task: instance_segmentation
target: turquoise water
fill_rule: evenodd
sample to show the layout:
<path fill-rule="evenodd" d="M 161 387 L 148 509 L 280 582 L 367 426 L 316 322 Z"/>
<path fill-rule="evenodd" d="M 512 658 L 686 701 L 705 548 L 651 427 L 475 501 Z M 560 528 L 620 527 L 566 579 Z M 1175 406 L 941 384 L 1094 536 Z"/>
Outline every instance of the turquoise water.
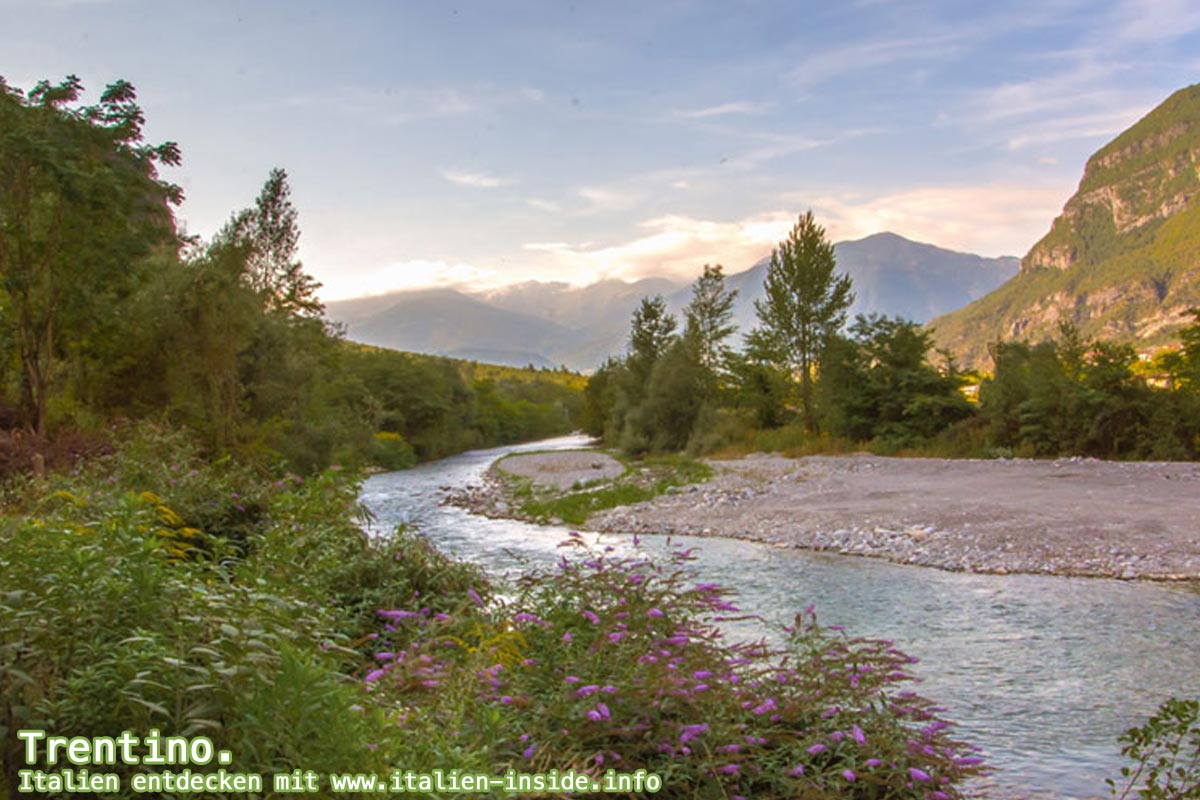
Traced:
<path fill-rule="evenodd" d="M 843 624 L 851 633 L 894 640 L 900 648 L 920 659 L 921 692 L 946 709 L 946 716 L 960 723 L 959 736 L 980 746 L 999 771 L 994 779 L 1001 793 L 1047 793 L 1057 797 L 1108 796 L 1104 778 L 1117 776 L 1122 760 L 1116 739 L 1123 730 L 1140 722 L 1171 694 L 1200 695 L 1200 594 L 1188 587 L 1106 580 L 1015 575 L 1001 576 L 952 573 L 870 559 L 813 553 L 733 540 L 673 537 L 673 541 L 697 547 L 694 567 L 702 578 L 738 588 L 740 608 L 772 621 L 787 622 L 803 607 L 814 602 L 821 622 Z M 502 574 L 556 560 L 569 528 L 536 526 L 509 520 L 490 520 L 441 503 L 447 488 L 477 483 L 491 461 L 513 450 L 579 447 L 586 439 L 568 437 L 530 445 L 471 452 L 409 470 L 372 476 L 361 494 L 382 533 L 402 522 L 412 523 L 443 550 Z M 757 638 L 766 629 L 744 622 L 729 634 Z M 607 535 L 598 540 L 628 548 L 630 537 Z M 643 537 L 643 545 L 652 550 L 666 545 L 660 537 Z"/>

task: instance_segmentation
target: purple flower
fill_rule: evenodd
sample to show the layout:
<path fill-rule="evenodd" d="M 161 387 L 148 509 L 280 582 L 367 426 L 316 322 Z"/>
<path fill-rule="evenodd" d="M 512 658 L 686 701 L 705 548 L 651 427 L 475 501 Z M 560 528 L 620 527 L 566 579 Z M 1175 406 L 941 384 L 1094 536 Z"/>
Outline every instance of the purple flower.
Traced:
<path fill-rule="evenodd" d="M 682 729 L 682 734 L 680 738 L 680 743 L 685 744 L 710 729 L 707 723 L 684 725 Z"/>
<path fill-rule="evenodd" d="M 878 766 L 882 763 L 880 759 L 874 758 L 870 758 L 865 761 L 866 765 L 871 767 Z"/>
<path fill-rule="evenodd" d="M 580 682 L 581 679 L 577 676 L 569 675 L 564 678 L 564 681 L 570 683 L 575 683 Z"/>
<path fill-rule="evenodd" d="M 827 749 L 826 745 L 818 743 L 814 745 L 807 748 L 807 752 L 812 755 L 815 755 L 825 751 Z"/>
<path fill-rule="evenodd" d="M 509 705 L 514 702 L 513 696 L 505 695 L 500 697 L 500 701 L 502 704 Z"/>
<path fill-rule="evenodd" d="M 563 643 L 569 643 L 573 640 L 572 632 L 568 631 L 563 634 L 562 639 Z"/>
<path fill-rule="evenodd" d="M 790 775 L 793 777 L 799 777 L 803 775 L 805 771 L 804 764 L 798 764 L 791 770 Z"/>
<path fill-rule="evenodd" d="M 523 757 L 527 760 L 532 758 L 536 750 L 536 745 L 531 743 L 523 752 Z"/>
<path fill-rule="evenodd" d="M 646 615 L 652 617 L 663 617 L 665 613 L 656 607 L 652 607 L 646 611 Z"/>
<path fill-rule="evenodd" d="M 582 613 L 585 618 L 594 625 L 599 623 L 600 621 L 599 617 L 593 612 L 589 610 L 584 610 Z"/>
<path fill-rule="evenodd" d="M 931 776 L 919 768 L 913 767 L 909 769 L 909 773 L 912 778 L 917 781 L 927 782 L 931 780 Z"/>
<path fill-rule="evenodd" d="M 776 709 L 777 707 L 776 701 L 772 698 L 768 698 L 767 700 L 758 706 L 751 710 L 757 716 L 760 716 Z"/>
<path fill-rule="evenodd" d="M 739 773 L 740 767 L 738 764 L 728 764 L 722 767 L 718 770 L 722 773 L 731 775 Z"/>
<path fill-rule="evenodd" d="M 864 744 L 866 740 L 865 734 L 858 725 L 853 725 L 852 732 L 853 737 L 858 744 Z"/>
<path fill-rule="evenodd" d="M 482 599 L 478 593 L 472 588 L 468 588 L 467 593 L 470 598 L 477 606 L 482 607 L 484 604 Z"/>
<path fill-rule="evenodd" d="M 845 778 L 847 782 L 853 782 L 856 780 L 856 776 L 854 772 L 848 769 L 843 771 L 842 775 Z"/>

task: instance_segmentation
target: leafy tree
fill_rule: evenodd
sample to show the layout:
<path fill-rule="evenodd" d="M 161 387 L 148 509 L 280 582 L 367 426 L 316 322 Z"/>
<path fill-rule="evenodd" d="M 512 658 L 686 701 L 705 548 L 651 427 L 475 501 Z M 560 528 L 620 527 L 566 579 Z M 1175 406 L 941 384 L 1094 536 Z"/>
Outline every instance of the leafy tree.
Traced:
<path fill-rule="evenodd" d="M 110 305 L 126 298 L 136 284 L 138 263 L 157 245 L 176 243 L 170 205 L 183 199 L 179 188 L 159 179 L 157 165 L 178 165 L 181 156 L 174 142 L 153 146 L 142 143 L 143 116 L 133 86 L 122 80 L 108 86 L 96 106 L 76 106 L 84 87 L 73 74 L 57 85 L 42 80 L 27 95 L 0 80 L 0 286 L 5 296 L 3 324 L 14 344 L 20 367 L 21 403 L 29 427 L 39 435 L 45 435 L 51 395 L 58 389 L 56 363 L 66 352 L 88 351 L 89 340 L 104 341 L 96 332 L 114 320 Z"/>
<path fill-rule="evenodd" d="M 811 432 L 816 425 L 813 403 L 814 371 L 830 337 L 843 326 L 847 310 L 854 300 L 850 277 L 836 272 L 836 260 L 833 247 L 810 210 L 802 216 L 787 238 L 773 252 L 764 283 L 764 296 L 755 303 L 763 335 L 789 373 L 800 377 L 802 408 L 806 426 Z"/>
<path fill-rule="evenodd" d="M 234 216 L 218 236 L 218 242 L 242 244 L 248 249 L 245 279 L 250 287 L 259 294 L 268 309 L 293 314 L 320 316 L 324 307 L 315 294 L 320 284 L 305 272 L 297 256 L 300 232 L 286 172 L 276 167 L 270 173 L 253 208 L 243 210 Z"/>
<path fill-rule="evenodd" d="M 629 412 L 620 442 L 622 449 L 630 453 L 675 451 L 684 449 L 695 432 L 697 421 L 705 404 L 705 386 L 707 374 L 690 342 L 685 339 L 676 338 L 654 365 L 640 403 Z"/>
<path fill-rule="evenodd" d="M 745 335 L 745 347 L 743 352 L 733 354 L 728 362 L 733 385 L 733 406 L 750 411 L 755 425 L 762 428 L 773 428 L 781 426 L 787 422 L 789 415 L 787 406 L 790 378 L 779 365 L 783 360 L 761 328 L 756 328 Z"/>
<path fill-rule="evenodd" d="M 738 294 L 737 290 L 727 291 L 721 265 L 711 266 L 706 264 L 700 277 L 692 285 L 692 300 L 684 310 L 685 326 L 683 335 L 693 349 L 701 366 L 714 378 L 729 356 L 730 349 L 725 342 L 737 329 L 732 323 L 733 313 L 732 308 Z"/>
<path fill-rule="evenodd" d="M 834 432 L 858 440 L 879 439 L 893 446 L 912 446 L 928 439 L 953 423 L 970 415 L 972 408 L 960 392 L 960 381 L 950 364 L 943 372 L 929 362 L 933 334 L 912 321 L 875 315 L 859 315 L 850 330 L 851 337 L 833 336 L 822 358 L 822 372 L 819 387 L 828 427 Z"/>

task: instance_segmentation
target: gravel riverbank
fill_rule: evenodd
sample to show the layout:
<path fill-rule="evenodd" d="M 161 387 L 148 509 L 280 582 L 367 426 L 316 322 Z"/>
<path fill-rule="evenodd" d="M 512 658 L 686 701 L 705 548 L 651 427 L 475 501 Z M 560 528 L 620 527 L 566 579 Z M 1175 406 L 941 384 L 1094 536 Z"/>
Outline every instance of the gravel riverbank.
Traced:
<path fill-rule="evenodd" d="M 651 501 L 594 513 L 583 528 L 595 531 L 684 534 L 740 538 L 784 546 L 879 558 L 948 570 L 998 573 L 1032 573 L 1161 580 L 1200 580 L 1200 463 L 1107 462 L 1088 459 L 1032 460 L 897 459 L 866 454 L 794 458 L 757 454 L 742 459 L 709 461 L 718 474 L 703 484 L 681 487 Z M 502 468 L 550 485 L 575 468 L 590 470 L 598 454 L 538 453 L 506 459 Z M 505 481 L 495 478 L 450 500 L 495 517 L 512 514 L 513 504 L 504 495 Z"/>

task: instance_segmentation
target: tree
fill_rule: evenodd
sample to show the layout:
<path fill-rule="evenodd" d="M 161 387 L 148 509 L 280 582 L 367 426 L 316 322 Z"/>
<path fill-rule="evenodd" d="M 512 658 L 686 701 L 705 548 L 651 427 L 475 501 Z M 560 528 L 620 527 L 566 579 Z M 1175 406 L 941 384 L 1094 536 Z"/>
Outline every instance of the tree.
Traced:
<path fill-rule="evenodd" d="M 644 298 L 632 316 L 628 364 L 634 379 L 639 385 L 639 392 L 643 390 L 654 364 L 666 351 L 673 340 L 677 324 L 676 319 L 667 312 L 665 299 L 660 295 L 656 295 L 652 298 Z"/>
<path fill-rule="evenodd" d="M 245 245 L 249 249 L 245 279 L 250 288 L 258 293 L 267 309 L 288 313 L 317 317 L 323 312 L 323 306 L 315 294 L 320 284 L 305 272 L 297 256 L 300 232 L 286 172 L 276 167 L 270 173 L 253 207 L 237 213 L 217 236 L 218 243 Z"/>
<path fill-rule="evenodd" d="M 684 337 L 691 345 L 701 365 L 710 375 L 715 376 L 731 351 L 724 341 L 736 331 L 736 325 L 732 324 L 733 313 L 732 308 L 738 294 L 737 290 L 727 291 L 721 265 L 712 266 L 705 264 L 702 275 L 692 285 L 693 297 L 684 311 L 685 324 Z"/>
<path fill-rule="evenodd" d="M 156 245 L 178 243 L 169 206 L 182 200 L 180 188 L 158 179 L 157 164 L 178 165 L 181 155 L 173 142 L 151 147 L 142 142 L 143 117 L 133 86 L 122 80 L 108 86 L 95 106 L 75 106 L 84 87 L 73 74 L 56 86 L 42 80 L 27 95 L 0 80 L 0 283 L 7 310 L 2 324 L 8 329 L 20 366 L 21 402 L 28 427 L 39 435 L 45 435 L 51 394 L 55 391 L 56 363 L 65 351 L 86 351 L 99 326 L 113 320 L 106 306 L 122 300 L 136 285 L 137 265 Z"/>
<path fill-rule="evenodd" d="M 895 447 L 913 446 L 929 439 L 950 425 L 971 415 L 971 406 L 960 391 L 960 380 L 951 363 L 943 372 L 929 362 L 932 333 L 914 322 L 895 317 L 859 315 L 850 330 L 851 337 L 833 336 L 822 358 L 821 377 L 818 387 L 827 426 L 833 432 L 859 441 L 879 439 Z"/>
<path fill-rule="evenodd" d="M 761 335 L 779 355 L 789 374 L 800 377 L 802 408 L 806 426 L 811 432 L 816 426 L 813 404 L 813 377 L 819 358 L 830 337 L 844 325 L 847 310 L 854 300 L 849 276 L 835 272 L 836 262 L 833 247 L 810 210 L 802 216 L 787 238 L 773 251 L 764 284 L 764 296 L 754 302 L 761 325 Z"/>

